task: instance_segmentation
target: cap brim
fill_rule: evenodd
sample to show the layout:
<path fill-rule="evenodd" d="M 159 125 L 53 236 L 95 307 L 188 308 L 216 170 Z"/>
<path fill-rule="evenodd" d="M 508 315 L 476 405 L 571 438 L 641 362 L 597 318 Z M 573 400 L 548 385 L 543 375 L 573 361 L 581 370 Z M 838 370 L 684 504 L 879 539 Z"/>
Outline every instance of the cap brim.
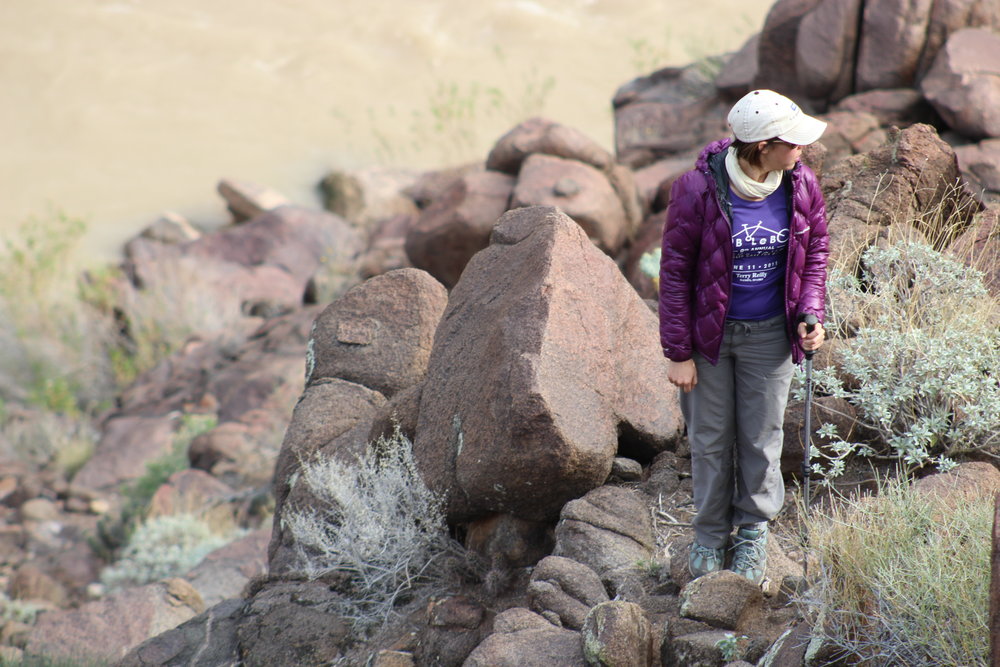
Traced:
<path fill-rule="evenodd" d="M 811 116 L 803 114 L 793 128 L 786 132 L 781 133 L 778 138 L 789 143 L 802 146 L 808 145 L 813 143 L 820 139 L 827 127 L 827 123 Z"/>

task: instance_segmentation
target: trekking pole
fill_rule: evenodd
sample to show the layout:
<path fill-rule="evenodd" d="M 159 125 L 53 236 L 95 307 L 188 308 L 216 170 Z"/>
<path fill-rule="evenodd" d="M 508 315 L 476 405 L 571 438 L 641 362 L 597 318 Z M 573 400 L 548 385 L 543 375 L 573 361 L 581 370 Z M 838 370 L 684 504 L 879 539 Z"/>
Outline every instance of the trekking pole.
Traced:
<path fill-rule="evenodd" d="M 812 432 L 811 421 L 812 387 L 812 361 L 814 350 L 805 350 L 805 408 L 804 423 L 805 437 L 803 446 L 804 450 L 802 467 L 803 485 L 803 503 L 806 521 L 809 516 L 810 494 L 811 456 L 811 436 Z M 808 580 L 808 557 L 806 553 L 806 548 L 808 544 L 808 526 L 803 520 L 803 569 L 804 579 Z M 812 314 L 806 314 L 803 318 L 807 333 L 811 333 L 818 321 L 817 317 Z"/>

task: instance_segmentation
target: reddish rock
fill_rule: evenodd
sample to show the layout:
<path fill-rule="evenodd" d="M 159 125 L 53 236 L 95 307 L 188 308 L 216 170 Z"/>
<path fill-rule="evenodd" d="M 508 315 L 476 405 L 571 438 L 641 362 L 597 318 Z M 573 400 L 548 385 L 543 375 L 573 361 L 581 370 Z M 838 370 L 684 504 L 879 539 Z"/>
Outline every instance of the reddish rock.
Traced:
<path fill-rule="evenodd" d="M 855 94 L 840 100 L 832 110 L 869 114 L 877 119 L 879 125 L 883 127 L 894 125 L 903 127 L 917 123 L 924 123 L 937 126 L 941 124 L 941 119 L 919 91 L 911 88 L 873 90 Z"/>
<path fill-rule="evenodd" d="M 962 175 L 972 192 L 985 203 L 1000 204 L 1000 139 L 990 139 L 973 144 L 954 147 Z"/>
<path fill-rule="evenodd" d="M 111 419 L 106 426 L 94 454 L 72 479 L 75 486 L 97 490 L 118 488 L 122 482 L 135 479 L 144 475 L 148 463 L 171 452 L 175 420 L 169 416 L 157 417 L 124 416 Z"/>
<path fill-rule="evenodd" d="M 534 117 L 523 122 L 501 137 L 490 152 L 486 162 L 487 169 L 514 175 L 519 173 L 524 162 L 531 154 L 542 154 L 582 162 L 603 171 L 609 170 L 614 163 L 614 159 L 609 152 L 587 136 L 577 130 L 543 118 Z"/>
<path fill-rule="evenodd" d="M 796 57 L 799 40 L 800 26 L 804 17 L 820 4 L 821 0 L 777 0 L 770 8 L 760 35 L 760 43 L 758 49 L 758 71 L 752 87 L 770 89 L 795 99 L 802 105 L 807 101 L 798 84 Z"/>
<path fill-rule="evenodd" d="M 916 219 L 929 212 L 935 212 L 934 219 L 948 220 L 950 224 L 960 224 L 962 217 L 969 217 L 980 208 L 968 193 L 954 187 L 959 177 L 954 151 L 938 137 L 934 129 L 926 125 L 918 124 L 901 131 L 891 130 L 888 142 L 878 149 L 851 157 L 826 170 L 822 181 L 831 231 L 854 224 L 884 226 Z M 942 230 L 928 229 L 927 234 L 932 237 L 939 236 Z"/>
<path fill-rule="evenodd" d="M 148 511 L 149 518 L 180 514 L 202 514 L 224 520 L 228 514 L 230 526 L 232 522 L 232 510 L 225 508 L 225 503 L 235 492 L 230 486 L 201 470 L 187 469 L 175 473 L 153 494 Z M 212 512 L 213 506 L 219 506 L 222 516 L 218 516 L 220 512 Z"/>
<path fill-rule="evenodd" d="M 415 269 L 401 269 L 371 279 L 355 287 L 329 306 L 316 318 L 311 339 L 312 368 L 307 368 L 307 383 L 327 378 L 341 378 L 373 389 L 388 397 L 424 379 L 436 328 L 447 303 L 447 293 L 444 287 L 428 273 Z"/>
<path fill-rule="evenodd" d="M 449 518 L 458 522 L 498 512 L 535 520 L 553 519 L 565 502 L 604 482 L 615 454 L 622 450 L 644 459 L 674 444 L 682 429 L 675 393 L 663 390 L 668 386 L 658 342 L 656 318 L 624 279 L 616 265 L 589 242 L 580 227 L 554 208 L 534 207 L 507 212 L 495 228 L 491 246 L 474 258 L 453 291 L 437 333 L 422 394 L 414 451 L 428 486 L 449 493 Z"/>
<path fill-rule="evenodd" d="M 727 570 L 722 570 L 699 577 L 686 585 L 681 592 L 681 615 L 710 624 L 714 627 L 731 630 L 735 629 L 739 626 L 741 619 L 750 613 L 752 607 L 762 607 L 764 599 L 760 587 L 747 579 Z"/>
<path fill-rule="evenodd" d="M 463 667 L 579 667 L 584 664 L 581 639 L 579 633 L 555 627 L 538 617 L 541 622 L 534 622 L 531 626 L 507 632 L 495 632 L 478 645 L 465 662 Z"/>
<path fill-rule="evenodd" d="M 690 153 L 677 157 L 665 158 L 636 171 L 634 177 L 639 196 L 646 214 L 663 211 L 667 208 L 669 196 L 670 187 L 675 179 L 690 169 L 694 168 L 696 155 Z"/>
<path fill-rule="evenodd" d="M 414 184 L 404 189 L 404 193 L 416 203 L 419 209 L 424 209 L 428 207 L 439 198 L 457 181 L 464 176 L 476 172 L 482 172 L 485 168 L 483 162 L 477 162 L 443 169 L 430 171 L 420 174 Z"/>
<path fill-rule="evenodd" d="M 795 55 L 798 84 L 809 98 L 830 101 L 838 100 L 853 92 L 854 59 L 856 53 L 862 6 L 862 0 L 823 0 L 803 16 L 797 35 Z"/>
<path fill-rule="evenodd" d="M 953 33 L 939 53 L 920 85 L 921 90 L 950 128 L 972 139 L 1000 137 L 1000 34 L 984 28 L 967 28 Z"/>
<path fill-rule="evenodd" d="M 620 198 L 605 175 L 591 166 L 575 161 L 535 153 L 525 161 L 512 195 L 510 209 L 534 206 L 555 206 L 580 225 L 595 244 L 610 255 L 615 255 L 624 243 L 630 227 Z"/>
<path fill-rule="evenodd" d="M 670 154 L 699 149 L 709 141 L 725 137 L 730 133 L 725 119 L 730 105 L 723 100 L 702 66 L 692 65 L 685 68 L 665 68 L 624 85 L 617 91 L 613 101 L 615 112 L 615 144 L 618 161 L 633 169 L 638 169 Z"/>
<path fill-rule="evenodd" d="M 990 463 L 984 462 L 968 462 L 960 464 L 948 472 L 933 474 L 916 481 L 913 486 L 913 491 L 926 496 L 934 496 L 944 501 L 950 506 L 956 509 L 960 508 L 975 500 L 987 498 L 992 500 L 1000 491 L 1000 470 Z"/>
<path fill-rule="evenodd" d="M 984 283 L 994 298 L 1000 298 L 1000 205 L 983 212 L 976 218 L 968 230 L 955 240 L 948 249 L 948 253 L 983 272 Z"/>
<path fill-rule="evenodd" d="M 981 27 L 996 30 L 1000 29 L 1000 4 L 992 0 L 934 0 L 923 50 L 918 68 L 918 74 L 920 78 L 930 69 L 938 53 L 952 33 L 963 28 Z"/>
<path fill-rule="evenodd" d="M 291 203 L 286 197 L 274 189 L 254 183 L 229 179 L 221 179 L 217 185 L 218 192 L 227 203 L 227 207 L 233 215 L 236 222 L 243 222 L 253 218 L 262 213 Z"/>
<path fill-rule="evenodd" d="M 726 98 L 735 100 L 743 96 L 752 89 L 752 85 L 758 73 L 758 53 L 760 41 L 760 34 L 758 33 L 750 37 L 739 50 L 729 56 L 714 80 L 714 85 Z"/>
<path fill-rule="evenodd" d="M 418 217 L 414 215 L 399 215 L 381 220 L 374 225 L 369 234 L 367 248 L 358 260 L 358 277 L 363 280 L 397 269 L 408 268 L 411 264 L 405 249 L 405 240 L 410 228 Z"/>
<path fill-rule="evenodd" d="M 855 74 L 855 89 L 859 92 L 875 89 L 886 89 L 908 87 L 916 82 L 917 69 L 927 32 L 933 0 L 867 0 L 864 6 L 864 14 Z"/>
<path fill-rule="evenodd" d="M 490 233 L 496 221 L 508 207 L 514 185 L 514 177 L 495 171 L 469 173 L 460 177 L 425 209 L 407 231 L 405 243 L 406 254 L 414 267 L 423 269 L 449 287 L 456 283 L 470 258 L 488 245 Z"/>
<path fill-rule="evenodd" d="M 91 659 L 114 662 L 123 657 L 133 647 L 150 638 L 168 630 L 204 611 L 204 605 L 196 590 L 182 579 L 171 579 L 161 582 L 124 590 L 73 610 L 48 612 L 40 615 L 29 636 L 25 650 L 26 655 L 44 656 L 52 658 Z"/>
<path fill-rule="evenodd" d="M 271 534 L 270 528 L 256 530 L 210 553 L 193 569 L 184 575 L 185 579 L 197 590 L 207 607 L 212 607 L 226 599 L 240 597 L 247 584 L 253 579 L 267 574 L 267 549 Z"/>

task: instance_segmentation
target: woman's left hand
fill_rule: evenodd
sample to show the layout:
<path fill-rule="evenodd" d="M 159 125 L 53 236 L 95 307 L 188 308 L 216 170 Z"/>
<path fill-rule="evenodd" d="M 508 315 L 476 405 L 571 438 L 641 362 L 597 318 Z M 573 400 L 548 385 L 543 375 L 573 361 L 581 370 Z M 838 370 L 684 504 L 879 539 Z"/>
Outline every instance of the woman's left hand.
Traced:
<path fill-rule="evenodd" d="M 825 332 L 822 323 L 817 322 L 814 326 L 812 331 L 807 333 L 807 326 L 805 322 L 800 322 L 798 326 L 798 333 L 800 337 L 802 348 L 806 351 L 815 351 L 822 345 L 825 340 Z"/>

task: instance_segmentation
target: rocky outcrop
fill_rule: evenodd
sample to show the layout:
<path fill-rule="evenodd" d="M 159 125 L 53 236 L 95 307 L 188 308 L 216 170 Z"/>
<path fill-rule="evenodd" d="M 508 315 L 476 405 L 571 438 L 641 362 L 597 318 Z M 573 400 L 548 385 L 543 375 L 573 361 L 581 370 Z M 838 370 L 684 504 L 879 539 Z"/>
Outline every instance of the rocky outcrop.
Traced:
<path fill-rule="evenodd" d="M 405 251 L 413 266 L 425 270 L 450 288 L 457 282 L 464 268 L 473 255 L 487 246 L 494 223 L 509 207 L 516 178 L 497 171 L 485 171 L 463 174 L 422 212 L 406 232 Z"/>
<path fill-rule="evenodd" d="M 536 614 L 524 609 L 512 609 L 499 614 L 494 623 L 494 632 L 473 650 L 464 664 L 468 667 L 580 667 L 584 664 L 583 651 L 579 633 L 558 628 Z"/>
<path fill-rule="evenodd" d="M 552 208 L 526 208 L 507 213 L 496 225 L 491 246 L 472 260 L 452 294 L 437 333 L 422 394 L 414 448 L 423 475 L 430 486 L 448 494 L 450 520 L 461 521 L 500 511 L 529 519 L 555 518 L 564 502 L 604 483 L 616 452 L 625 451 L 647 458 L 672 445 L 680 435 L 681 421 L 675 397 L 656 390 L 665 383 L 665 366 L 646 361 L 659 356 L 655 318 L 627 283 L 613 262 L 591 244 L 578 225 Z"/>
<path fill-rule="evenodd" d="M 921 91 L 949 126 L 963 135 L 975 140 L 992 137 L 1000 137 L 1000 33 L 981 28 L 968 28 L 957 31 L 950 36 L 920 84 Z"/>
<path fill-rule="evenodd" d="M 388 398 L 424 379 L 435 331 L 447 303 L 447 294 L 442 285 L 425 272 L 415 269 L 400 269 L 373 278 L 354 288 L 323 310 L 314 322 L 309 344 L 312 363 L 307 368 L 307 384 L 334 377 L 350 381 L 379 392 Z"/>
<path fill-rule="evenodd" d="M 122 658 L 130 649 L 149 638 L 171 629 L 204 611 L 204 603 L 197 591 L 186 580 L 170 579 L 162 582 L 125 590 L 83 605 L 78 609 L 49 612 L 41 615 L 29 634 L 25 648 L 26 655 L 89 659 L 112 661 Z"/>
<path fill-rule="evenodd" d="M 947 232 L 943 225 L 961 229 L 981 206 L 962 186 L 954 152 L 930 126 L 918 125 L 890 133 L 889 144 L 867 153 L 850 157 L 825 172 L 823 182 L 831 233 L 831 266 L 850 266 L 857 258 L 849 254 L 855 252 L 858 239 L 869 234 L 850 233 L 840 236 L 842 230 L 864 229 L 873 225 L 886 227 L 896 222 L 924 220 L 924 234 L 930 238 L 944 238 Z"/>
<path fill-rule="evenodd" d="M 593 490 L 582 498 L 568 502 L 563 508 L 556 529 L 555 555 L 568 557 L 583 563 L 603 577 L 617 568 L 651 560 L 655 546 L 652 523 L 646 507 L 647 500 L 641 494 L 622 487 L 607 485 Z"/>
<path fill-rule="evenodd" d="M 600 603 L 608 600 L 608 595 L 596 572 L 585 565 L 573 559 L 556 556 L 548 556 L 539 562 L 533 570 L 527 592 L 531 608 L 536 612 L 557 625 L 580 631 L 591 608 Z"/>

